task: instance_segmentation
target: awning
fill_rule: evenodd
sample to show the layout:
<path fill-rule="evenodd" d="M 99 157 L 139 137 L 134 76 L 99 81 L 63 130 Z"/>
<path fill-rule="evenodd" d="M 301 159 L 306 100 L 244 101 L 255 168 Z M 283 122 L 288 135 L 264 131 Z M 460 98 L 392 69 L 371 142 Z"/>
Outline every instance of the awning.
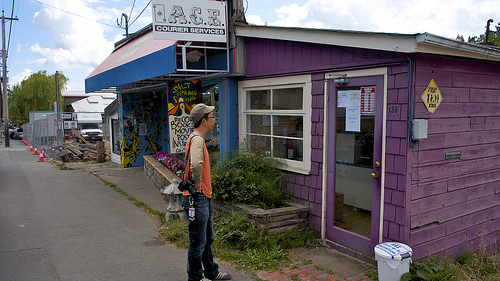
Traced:
<path fill-rule="evenodd" d="M 152 29 L 114 50 L 85 80 L 85 92 L 88 93 L 112 87 L 116 87 L 143 80 L 170 74 L 175 73 L 176 69 L 176 41 L 168 40 L 154 40 Z"/>

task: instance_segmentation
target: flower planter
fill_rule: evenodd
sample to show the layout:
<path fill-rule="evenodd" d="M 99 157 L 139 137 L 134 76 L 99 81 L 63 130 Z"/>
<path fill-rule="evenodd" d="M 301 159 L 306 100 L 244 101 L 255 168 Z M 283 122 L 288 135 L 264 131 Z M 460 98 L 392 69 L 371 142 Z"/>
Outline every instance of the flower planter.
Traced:
<path fill-rule="evenodd" d="M 171 184 L 173 179 L 177 179 L 178 184 L 181 180 L 181 178 L 167 168 L 162 164 L 155 159 L 152 155 L 144 156 L 144 170 L 146 174 L 153 182 L 158 189 L 163 189 Z"/>

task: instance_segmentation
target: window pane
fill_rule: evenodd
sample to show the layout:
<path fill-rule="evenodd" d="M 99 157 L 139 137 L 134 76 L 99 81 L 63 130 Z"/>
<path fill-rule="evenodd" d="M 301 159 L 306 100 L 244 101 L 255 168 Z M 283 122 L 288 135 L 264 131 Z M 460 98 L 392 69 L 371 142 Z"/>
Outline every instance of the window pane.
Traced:
<path fill-rule="evenodd" d="M 303 88 L 288 88 L 284 89 L 277 89 L 273 90 L 273 110 L 299 110 L 303 109 Z"/>
<path fill-rule="evenodd" d="M 249 109 L 270 109 L 270 90 L 256 90 L 252 91 L 248 91 L 247 94 L 247 104 L 246 108 Z"/>
<path fill-rule="evenodd" d="M 303 138 L 303 116 L 273 116 L 273 131 L 274 135 Z"/>
<path fill-rule="evenodd" d="M 252 135 L 247 134 L 247 146 L 250 150 L 251 152 L 258 153 L 263 154 L 261 155 L 271 156 L 271 137 L 260 136 Z"/>
<path fill-rule="evenodd" d="M 273 140 L 273 157 L 294 160 L 299 161 L 303 161 L 303 141 L 301 140 L 278 138 L 274 137 Z"/>
<path fill-rule="evenodd" d="M 247 133 L 258 134 L 265 134 L 270 135 L 271 133 L 271 116 L 269 115 L 247 115 Z"/>

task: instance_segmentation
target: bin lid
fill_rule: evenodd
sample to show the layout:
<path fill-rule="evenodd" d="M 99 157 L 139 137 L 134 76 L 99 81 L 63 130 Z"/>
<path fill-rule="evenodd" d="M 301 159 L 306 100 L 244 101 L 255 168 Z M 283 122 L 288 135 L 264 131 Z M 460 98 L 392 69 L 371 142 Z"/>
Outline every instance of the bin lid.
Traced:
<path fill-rule="evenodd" d="M 401 243 L 395 242 L 384 242 L 386 243 L 381 243 L 375 246 L 375 255 L 386 259 L 394 259 L 401 260 L 406 258 L 410 258 L 412 254 L 412 249 L 407 245 Z"/>

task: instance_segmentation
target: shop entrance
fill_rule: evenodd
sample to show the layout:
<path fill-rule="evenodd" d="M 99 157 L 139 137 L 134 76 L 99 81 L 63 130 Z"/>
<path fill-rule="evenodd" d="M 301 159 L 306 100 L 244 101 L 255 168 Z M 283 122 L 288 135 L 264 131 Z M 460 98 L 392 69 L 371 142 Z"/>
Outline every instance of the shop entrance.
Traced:
<path fill-rule="evenodd" d="M 382 154 L 384 80 L 384 76 L 368 76 L 364 77 L 346 78 L 340 85 L 339 80 L 329 80 L 328 85 L 329 98 L 328 105 L 329 112 L 327 178 L 327 220 L 326 239 L 359 252 L 369 255 L 373 255 L 373 247 L 378 243 L 379 237 L 381 185 L 383 159 Z"/>

